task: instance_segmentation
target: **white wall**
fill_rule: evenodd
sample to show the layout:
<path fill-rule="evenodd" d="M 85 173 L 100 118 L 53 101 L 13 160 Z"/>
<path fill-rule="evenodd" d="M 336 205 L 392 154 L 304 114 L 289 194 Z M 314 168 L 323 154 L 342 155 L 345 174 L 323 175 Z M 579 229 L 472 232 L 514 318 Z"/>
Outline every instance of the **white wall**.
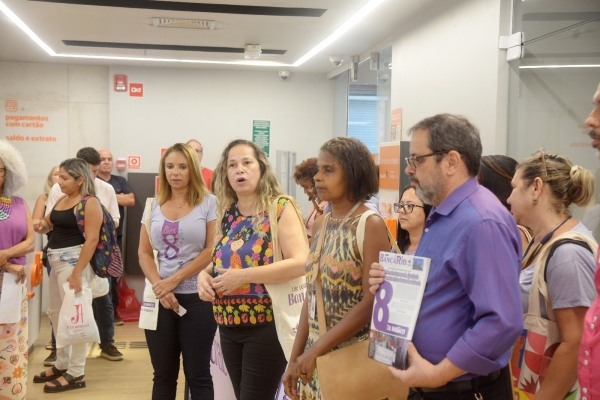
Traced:
<path fill-rule="evenodd" d="M 509 33 L 510 0 L 449 0 L 433 4 L 397 26 L 393 35 L 392 108 L 403 108 L 403 133 L 422 118 L 445 112 L 464 115 L 480 129 L 484 154 L 506 154 L 508 86 L 508 65 L 504 50 L 498 50 L 498 37 Z M 405 134 L 402 140 L 410 140 Z"/>
<path fill-rule="evenodd" d="M 89 146 L 100 148 L 108 146 L 108 67 L 77 66 L 10 62 L 0 62 L 0 139 L 12 139 L 16 137 L 24 139 L 9 141 L 22 153 L 26 163 L 29 176 L 29 184 L 16 194 L 25 198 L 32 212 L 37 197 L 43 192 L 44 182 L 51 168 L 67 158 L 74 157 L 77 150 L 82 147 Z M 35 289 L 36 295 L 29 301 L 29 345 L 34 344 L 39 331 L 39 317 L 48 308 L 48 280 L 44 279 L 42 286 Z M 14 116 L 40 116 L 48 118 L 43 127 L 7 126 L 8 119 Z M 57 138 L 54 142 L 26 141 L 28 137 L 49 137 Z M 8 107 L 6 100 L 18 102 L 18 110 L 14 111 Z M 41 250 L 41 237 L 36 234 L 36 251 Z M 31 253 L 27 261 L 29 266 L 34 260 Z"/>
<path fill-rule="evenodd" d="M 110 75 L 127 74 L 129 82 L 144 82 L 145 98 L 129 97 L 127 93 L 110 91 L 110 143 L 115 156 L 142 155 L 142 169 L 138 172 L 154 172 L 158 170 L 160 148 L 193 138 L 200 140 L 204 147 L 203 166 L 214 169 L 226 144 L 237 138 L 252 139 L 252 120 L 271 120 L 271 138 L 270 161 L 274 166 L 276 150 L 296 151 L 298 161 L 314 156 L 322 143 L 332 137 L 333 84 L 327 80 L 324 74 L 311 74 L 293 73 L 287 81 L 280 81 L 276 71 L 199 70 L 133 67 L 110 67 Z"/>

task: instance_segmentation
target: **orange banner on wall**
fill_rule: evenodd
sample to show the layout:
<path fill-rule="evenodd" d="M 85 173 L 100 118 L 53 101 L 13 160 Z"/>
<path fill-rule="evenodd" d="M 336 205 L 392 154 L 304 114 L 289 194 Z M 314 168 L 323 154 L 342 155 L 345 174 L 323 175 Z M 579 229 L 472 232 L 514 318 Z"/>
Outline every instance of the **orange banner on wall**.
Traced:
<path fill-rule="evenodd" d="M 380 148 L 379 187 L 383 189 L 399 190 L 400 168 L 400 142 L 393 143 L 382 143 Z"/>

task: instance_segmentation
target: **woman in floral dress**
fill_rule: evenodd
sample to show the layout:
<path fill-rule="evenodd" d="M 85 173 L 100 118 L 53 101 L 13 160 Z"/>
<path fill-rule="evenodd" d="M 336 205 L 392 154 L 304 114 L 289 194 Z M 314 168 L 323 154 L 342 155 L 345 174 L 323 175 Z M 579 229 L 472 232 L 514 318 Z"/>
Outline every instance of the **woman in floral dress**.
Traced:
<path fill-rule="evenodd" d="M 33 250 L 34 244 L 33 227 L 29 210 L 25 201 L 21 197 L 13 196 L 15 192 L 26 183 L 26 174 L 25 165 L 19 152 L 12 146 L 5 141 L 0 140 L 0 272 L 0 298 L 5 295 L 1 290 L 4 279 L 13 279 L 20 285 L 20 301 L 15 301 L 15 307 L 20 307 L 20 319 L 15 323 L 0 323 L 0 400 L 15 399 L 25 399 L 26 395 L 28 347 L 28 312 L 25 265 L 26 261 L 25 255 Z M 6 320 L 6 315 L 0 315 L 1 322 Z"/>

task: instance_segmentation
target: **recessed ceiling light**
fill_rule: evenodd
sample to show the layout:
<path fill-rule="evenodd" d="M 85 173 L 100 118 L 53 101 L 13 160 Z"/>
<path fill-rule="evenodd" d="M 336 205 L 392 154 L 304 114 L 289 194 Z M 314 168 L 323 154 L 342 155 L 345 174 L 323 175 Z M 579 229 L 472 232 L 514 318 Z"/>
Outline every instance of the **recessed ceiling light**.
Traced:
<path fill-rule="evenodd" d="M 253 44 L 248 44 L 250 45 L 246 45 L 244 51 L 245 59 L 254 60 L 259 59 L 261 55 L 262 51 L 261 49 L 261 45 Z"/>
<path fill-rule="evenodd" d="M 200 29 L 215 30 L 215 21 L 209 20 L 196 20 L 184 19 L 162 18 L 152 18 L 152 24 L 154 27 L 177 28 Z"/>

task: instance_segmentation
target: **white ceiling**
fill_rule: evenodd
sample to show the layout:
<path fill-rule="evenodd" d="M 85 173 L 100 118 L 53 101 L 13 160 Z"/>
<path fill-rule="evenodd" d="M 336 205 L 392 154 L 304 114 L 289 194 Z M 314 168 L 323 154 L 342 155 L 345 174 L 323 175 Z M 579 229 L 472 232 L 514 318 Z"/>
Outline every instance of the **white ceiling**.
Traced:
<path fill-rule="evenodd" d="M 287 50 L 284 55 L 262 55 L 260 60 L 288 64 L 292 64 L 323 40 L 368 2 L 367 0 L 256 0 L 252 2 L 241 0 L 190 0 L 183 3 L 223 4 L 248 6 L 327 9 L 320 17 L 275 16 L 173 11 L 73 4 L 63 4 L 41 0 L 0 0 L 11 10 L 56 53 L 85 55 L 222 61 L 227 62 L 244 61 L 243 54 L 235 53 L 114 48 L 66 46 L 63 40 L 165 45 L 227 47 L 242 48 L 247 44 L 260 44 L 264 49 Z M 361 54 L 391 38 L 394 27 L 421 9 L 439 0 L 386 0 L 365 18 L 336 41 L 299 67 L 268 67 L 217 65 L 211 64 L 87 59 L 50 56 L 4 15 L 0 12 L 0 61 L 8 61 L 110 65 L 118 64 L 168 66 L 195 68 L 235 68 L 284 69 L 325 73 L 334 69 L 328 58 L 333 54 L 343 54 L 347 57 Z M 208 30 L 173 28 L 157 28 L 152 26 L 152 17 L 212 20 L 216 21 L 216 30 Z M 107 3 L 134 4 L 169 4 L 165 1 L 107 1 Z"/>

